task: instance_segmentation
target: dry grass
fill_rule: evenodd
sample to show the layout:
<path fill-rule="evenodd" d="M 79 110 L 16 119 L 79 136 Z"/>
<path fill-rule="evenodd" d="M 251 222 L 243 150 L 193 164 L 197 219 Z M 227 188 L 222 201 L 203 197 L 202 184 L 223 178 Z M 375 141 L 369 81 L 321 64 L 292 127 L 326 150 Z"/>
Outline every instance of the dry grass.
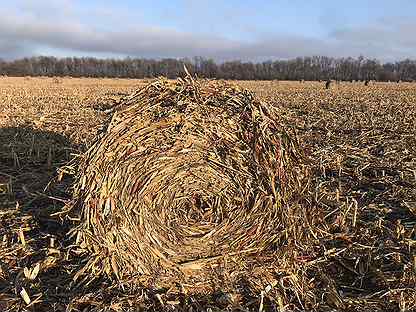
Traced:
<path fill-rule="evenodd" d="M 221 267 L 213 270 L 208 285 L 200 281 L 158 288 L 149 280 L 142 287 L 126 282 L 117 282 L 101 277 L 87 283 L 74 282 L 73 277 L 86 265 L 84 251 L 65 235 L 72 226 L 70 220 L 62 221 L 54 216 L 71 197 L 71 177 L 66 175 L 60 180 L 54 179 L 56 170 L 76 154 L 89 146 L 107 117 L 102 111 L 118 102 L 122 96 L 136 89 L 140 81 L 116 79 L 62 79 L 61 83 L 54 84 L 48 79 L 1 78 L 0 85 L 0 269 L 0 308 L 5 311 L 28 310 L 106 310 L 116 311 L 140 309 L 188 310 L 239 308 L 274 310 L 295 309 L 325 310 L 340 309 L 351 311 L 413 311 L 416 307 L 416 259 L 415 254 L 416 228 L 416 85 L 409 83 L 374 83 L 367 87 L 360 83 L 342 83 L 335 89 L 325 90 L 323 83 L 305 82 L 238 82 L 254 91 L 260 98 L 276 107 L 280 120 L 295 127 L 301 144 L 306 149 L 313 178 L 309 197 L 311 206 L 322 212 L 320 227 L 316 230 L 313 246 L 296 256 L 297 262 L 283 270 L 265 270 L 261 265 L 246 267 L 252 273 L 236 281 Z M 267 268 L 279 267 L 279 257 L 265 261 Z M 306 285 L 304 289 L 294 289 L 300 285 Z M 269 285 L 264 288 L 264 279 Z M 191 293 L 196 288 L 201 291 Z"/>

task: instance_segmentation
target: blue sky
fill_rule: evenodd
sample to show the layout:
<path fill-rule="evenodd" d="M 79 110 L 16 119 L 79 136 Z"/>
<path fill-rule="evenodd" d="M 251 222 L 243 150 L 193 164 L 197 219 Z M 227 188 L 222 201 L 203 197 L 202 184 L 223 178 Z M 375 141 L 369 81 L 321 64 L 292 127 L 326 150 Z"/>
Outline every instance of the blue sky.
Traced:
<path fill-rule="evenodd" d="M 273 0 L 228 0 L 190 0 L 172 1 L 162 0 L 144 1 L 122 0 L 117 1 L 103 0 L 16 0 L 0 3 L 0 58 L 13 58 L 37 55 L 116 57 L 150 57 L 154 58 L 203 56 L 213 58 L 219 61 L 236 59 L 256 61 L 314 55 L 324 55 L 341 57 L 362 55 L 388 61 L 416 57 L 416 1 L 410 0 L 395 1 L 375 0 L 330 1 L 326 0 Z"/>

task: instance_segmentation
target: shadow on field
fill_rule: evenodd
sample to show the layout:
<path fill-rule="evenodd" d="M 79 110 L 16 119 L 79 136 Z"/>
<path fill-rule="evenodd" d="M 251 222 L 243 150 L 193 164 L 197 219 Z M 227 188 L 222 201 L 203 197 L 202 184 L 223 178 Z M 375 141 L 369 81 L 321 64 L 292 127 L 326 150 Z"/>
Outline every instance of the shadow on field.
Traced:
<path fill-rule="evenodd" d="M 35 129 L 29 126 L 12 128 L 0 128 L 0 236 L 2 240 L 0 244 L 0 311 L 15 311 L 24 309 L 28 306 L 24 301 L 22 291 L 27 293 L 26 301 L 33 306 L 41 303 L 35 302 L 41 300 L 48 305 L 48 301 L 56 301 L 53 296 L 57 296 L 66 288 L 71 278 L 69 269 L 64 270 L 58 266 L 62 264 L 64 246 L 69 225 L 61 222 L 56 218 L 50 217 L 53 213 L 60 211 L 64 204 L 70 197 L 69 186 L 72 181 L 68 178 L 56 182 L 57 168 L 69 161 L 73 147 L 69 139 L 57 133 Z"/>
<path fill-rule="evenodd" d="M 68 138 L 57 133 L 35 129 L 28 126 L 16 128 L 0 128 L 0 182 L 3 186 L 2 197 L 7 197 L 8 201 L 18 202 L 21 210 L 42 213 L 42 210 L 47 209 L 54 201 L 45 197 L 51 195 L 64 198 L 68 196 L 65 183 L 56 183 L 50 184 L 51 180 L 57 173 L 56 169 L 69 161 L 71 156 L 71 152 L 74 148 Z"/>

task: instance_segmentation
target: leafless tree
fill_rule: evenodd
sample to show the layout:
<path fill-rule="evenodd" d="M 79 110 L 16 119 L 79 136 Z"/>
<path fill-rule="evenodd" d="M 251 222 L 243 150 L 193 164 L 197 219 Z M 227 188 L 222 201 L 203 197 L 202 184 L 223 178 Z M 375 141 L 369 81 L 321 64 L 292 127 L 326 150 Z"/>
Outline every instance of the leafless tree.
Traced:
<path fill-rule="evenodd" d="M 303 82 L 307 80 L 324 81 L 331 79 L 338 81 L 351 81 L 363 82 L 367 80 L 386 81 L 411 81 L 416 79 L 416 60 L 406 60 L 393 63 L 382 63 L 374 59 L 356 58 L 334 58 L 323 56 L 306 57 L 287 60 L 266 61 L 257 63 L 237 61 L 230 61 L 222 63 L 217 63 L 213 60 L 200 57 L 196 57 L 192 59 L 176 59 L 170 58 L 157 60 L 151 59 L 135 59 L 131 58 L 119 59 L 99 59 L 90 57 L 80 58 L 73 57 L 63 58 L 47 57 L 42 56 L 9 61 L 0 60 L 0 75 L 17 76 L 36 76 L 63 77 L 67 76 L 78 77 L 151 78 L 161 76 L 172 78 L 184 75 L 183 64 L 193 73 L 200 77 L 225 79 L 264 80 L 295 80 Z"/>

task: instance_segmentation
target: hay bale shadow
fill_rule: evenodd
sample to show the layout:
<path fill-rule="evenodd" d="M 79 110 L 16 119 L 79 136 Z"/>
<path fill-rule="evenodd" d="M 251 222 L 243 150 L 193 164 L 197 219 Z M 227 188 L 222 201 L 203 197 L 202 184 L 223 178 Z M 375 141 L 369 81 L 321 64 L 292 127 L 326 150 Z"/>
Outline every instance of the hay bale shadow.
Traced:
<path fill-rule="evenodd" d="M 19 294 L 25 290 L 31 301 L 35 300 L 34 294 L 40 290 L 47 293 L 54 287 L 62 290 L 65 284 L 62 279 L 70 280 L 70 276 L 56 266 L 61 258 L 61 251 L 69 226 L 50 216 L 55 212 L 60 210 L 70 195 L 68 188 L 71 182 L 68 178 L 58 182 L 53 182 L 58 168 L 69 159 L 70 155 L 69 151 L 73 148 L 69 139 L 57 133 L 35 129 L 29 126 L 18 127 L 0 128 L 0 186 L 6 184 L 8 188 L 0 188 L 0 235 L 3 239 L 0 248 L 0 306 L 5 311 L 20 310 L 26 305 Z"/>

